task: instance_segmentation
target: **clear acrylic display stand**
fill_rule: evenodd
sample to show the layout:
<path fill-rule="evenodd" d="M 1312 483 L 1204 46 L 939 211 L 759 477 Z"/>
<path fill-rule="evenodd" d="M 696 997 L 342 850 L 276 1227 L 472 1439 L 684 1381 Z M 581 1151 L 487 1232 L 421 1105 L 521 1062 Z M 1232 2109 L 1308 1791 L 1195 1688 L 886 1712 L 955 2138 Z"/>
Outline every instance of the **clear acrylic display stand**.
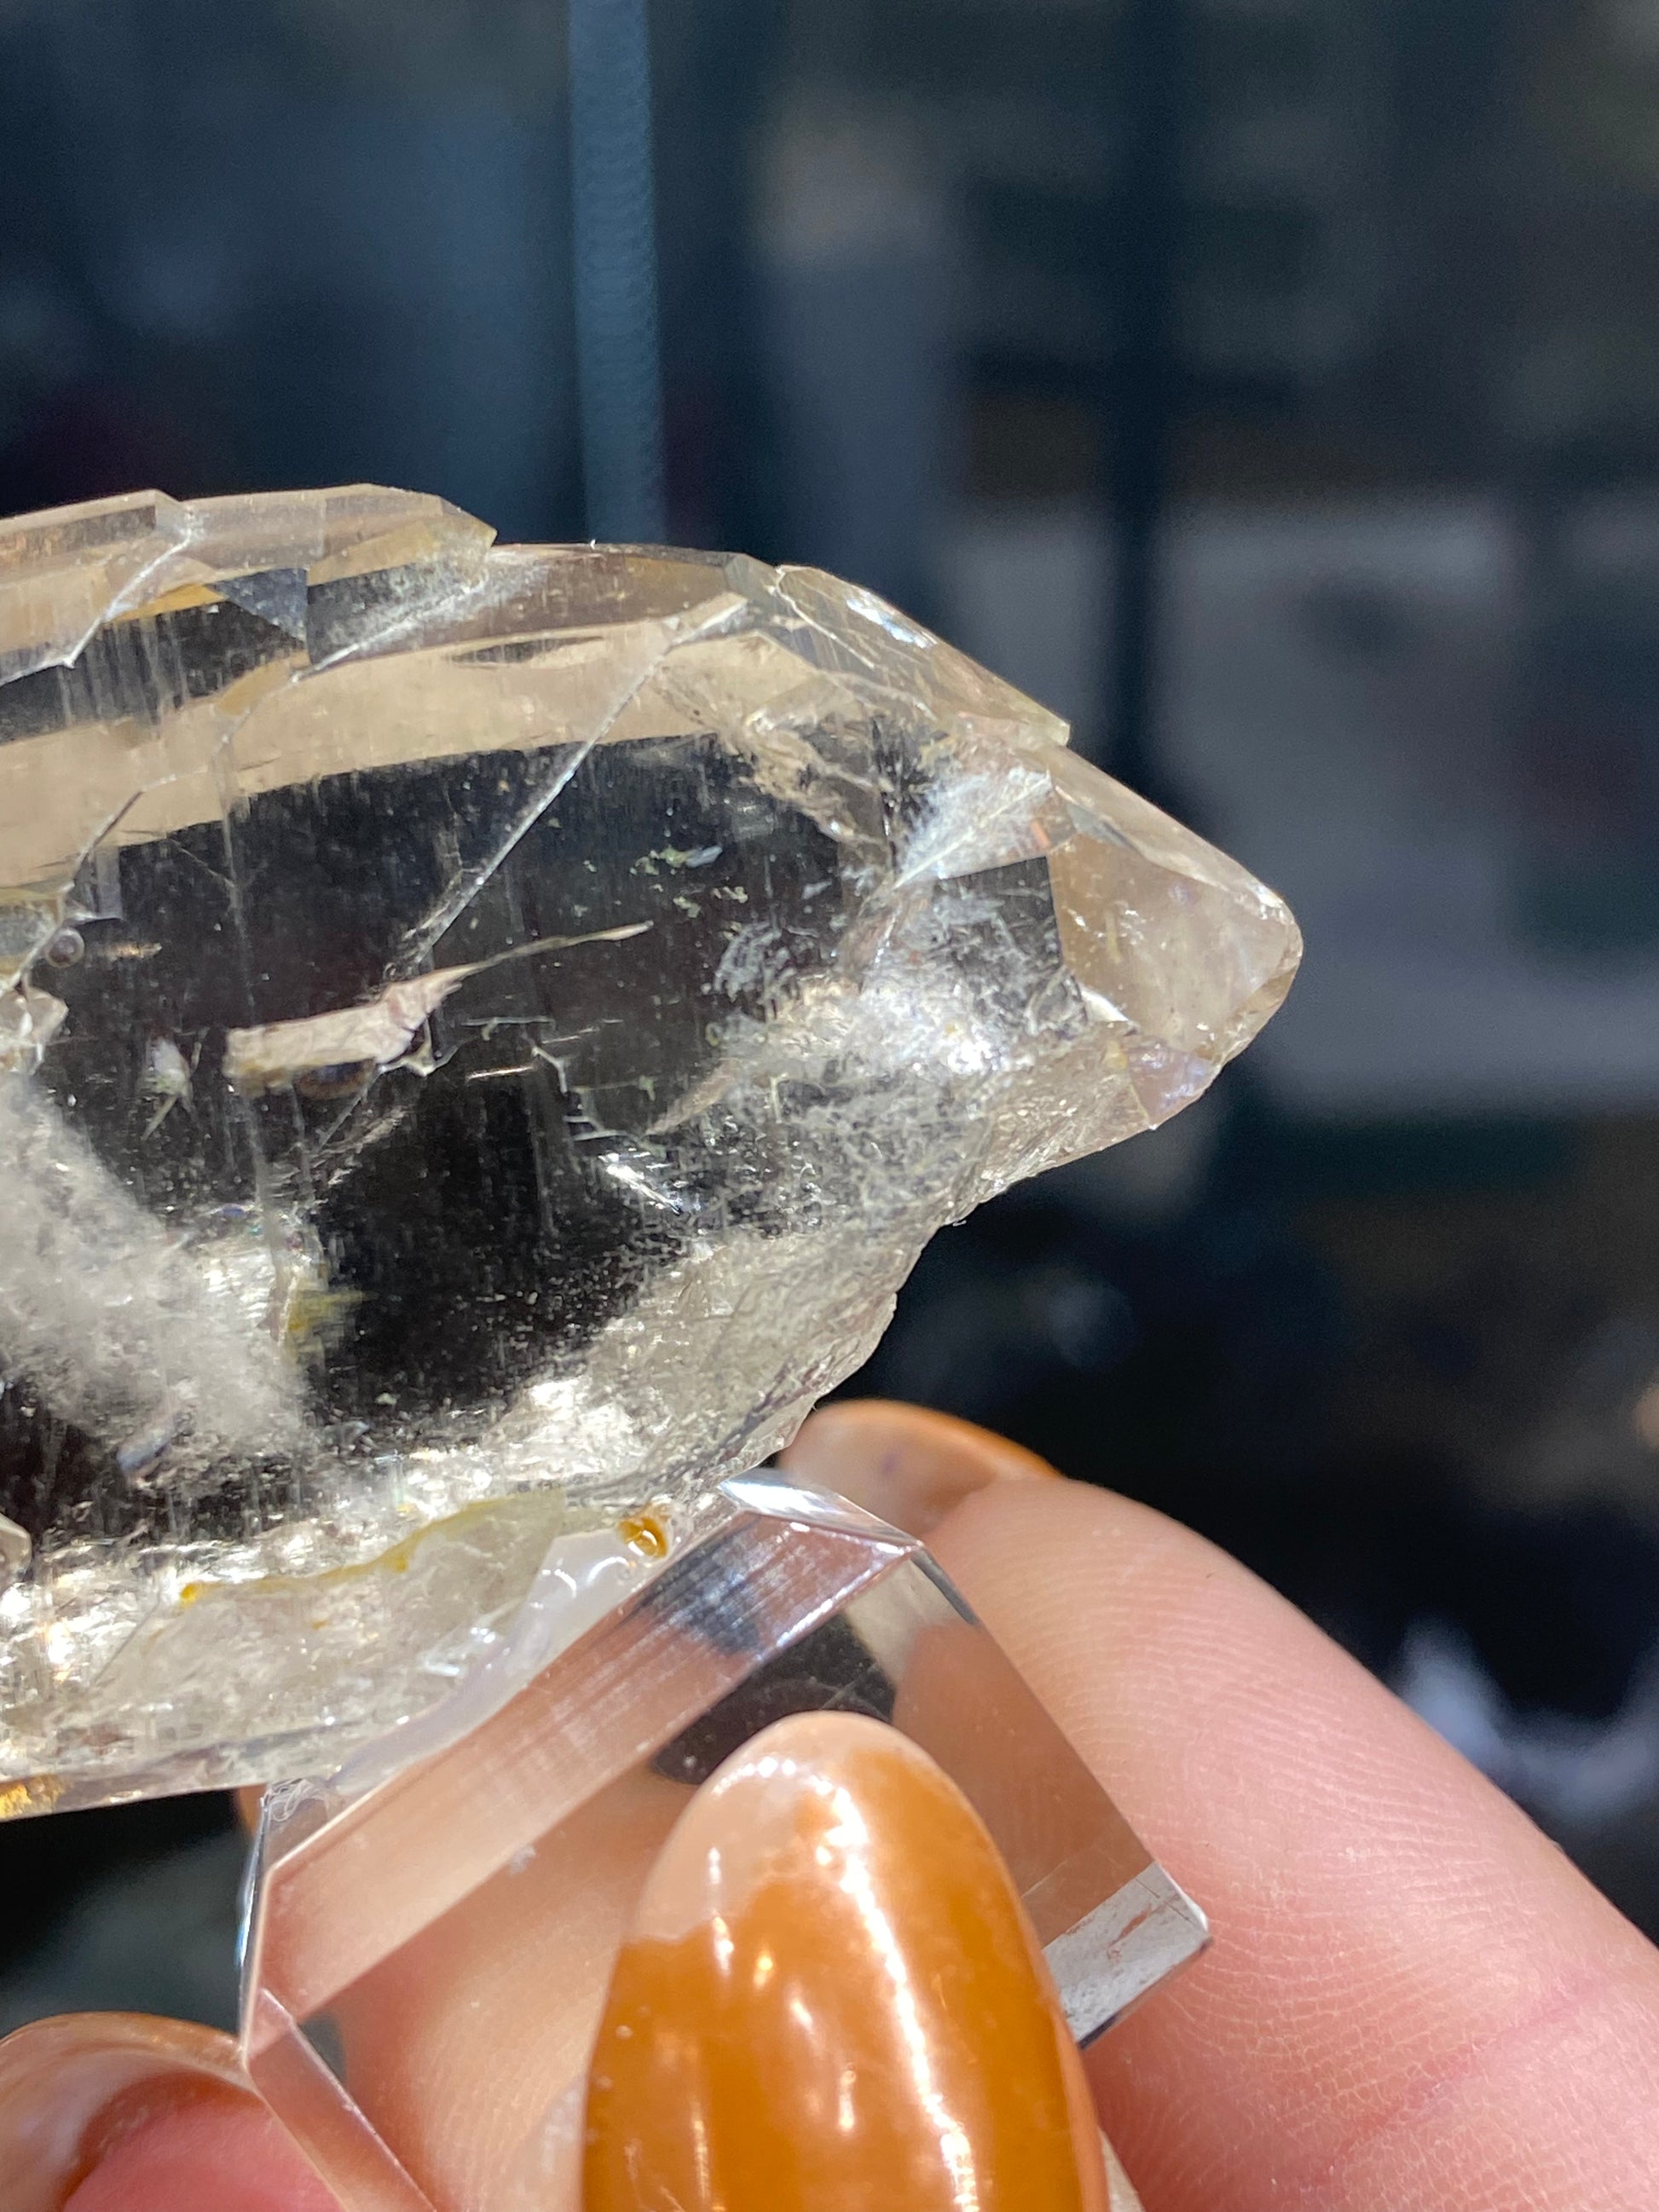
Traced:
<path fill-rule="evenodd" d="M 295 1784 L 269 1796 L 252 1879 L 244 1967 L 243 2056 L 250 2077 L 350 2212 L 538 2212 L 577 2200 L 586 2067 L 613 1963 L 652 1860 L 692 1791 L 739 1743 L 787 1713 L 830 1709 L 872 1715 L 905 1732 L 954 1778 L 998 1842 L 1047 1956 L 1073 2032 L 1086 2044 L 1206 1942 L 1203 1916 L 1151 1856 L 1015 1668 L 917 1541 L 842 1500 L 764 1474 L 726 1482 L 696 1536 L 530 1676 L 475 1687 L 421 1743 L 378 1747 L 326 1784 Z M 410 1991 L 453 1995 L 446 2069 L 468 2079 L 467 2034 L 494 2038 L 488 1995 L 505 1951 L 532 1943 L 549 1988 L 534 2053 L 537 2112 L 495 2150 L 485 2208 L 476 2169 L 461 2178 L 446 2166 L 441 2130 L 388 2057 Z"/>

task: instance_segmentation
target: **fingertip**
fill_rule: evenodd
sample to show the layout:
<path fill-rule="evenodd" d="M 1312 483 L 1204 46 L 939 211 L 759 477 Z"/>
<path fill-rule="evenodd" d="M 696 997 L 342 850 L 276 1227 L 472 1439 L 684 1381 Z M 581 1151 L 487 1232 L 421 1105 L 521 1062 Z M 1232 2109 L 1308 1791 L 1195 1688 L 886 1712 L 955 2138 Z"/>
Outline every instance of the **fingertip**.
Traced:
<path fill-rule="evenodd" d="M 6 2212 L 337 2212 L 333 2200 L 246 2083 L 232 2038 L 196 2025 L 139 2015 L 86 2014 L 33 2022 L 0 2041 L 0 2201 Z"/>
<path fill-rule="evenodd" d="M 88 2172 L 65 2201 L 63 2212 L 338 2212 L 337 2203 L 270 2113 L 251 2098 L 221 2090 L 193 2088 L 125 2122 L 102 2148 Z"/>
<path fill-rule="evenodd" d="M 926 1538 L 956 1508 L 975 1492 L 1002 1482 L 1056 1479 L 1054 1469 L 1035 1455 L 968 1422 L 922 1407 L 881 1400 L 837 1401 L 814 1412 L 781 1459 L 785 1471 L 801 1481 L 839 1492 L 910 1534 Z"/>

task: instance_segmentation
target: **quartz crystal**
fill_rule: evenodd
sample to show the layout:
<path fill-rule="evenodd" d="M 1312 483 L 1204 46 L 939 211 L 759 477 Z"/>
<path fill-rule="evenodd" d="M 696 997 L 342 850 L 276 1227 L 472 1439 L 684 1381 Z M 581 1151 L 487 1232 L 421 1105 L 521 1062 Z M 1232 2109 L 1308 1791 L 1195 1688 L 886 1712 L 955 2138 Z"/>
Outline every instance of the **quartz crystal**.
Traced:
<path fill-rule="evenodd" d="M 1283 997 L 1299 947 L 1287 909 L 1243 870 L 1067 750 L 1057 720 L 867 593 L 812 571 L 653 548 L 493 546 L 490 530 L 434 498 L 361 487 L 181 504 L 151 493 L 24 519 L 0 539 L 0 1813 L 330 1768 L 352 1747 L 426 1715 L 509 1648 L 508 1622 L 552 1565 L 576 1620 L 681 1540 L 720 1479 L 758 1464 L 876 1341 L 898 1285 L 931 1231 L 1010 1182 L 1156 1125 L 1199 1093 Z"/>

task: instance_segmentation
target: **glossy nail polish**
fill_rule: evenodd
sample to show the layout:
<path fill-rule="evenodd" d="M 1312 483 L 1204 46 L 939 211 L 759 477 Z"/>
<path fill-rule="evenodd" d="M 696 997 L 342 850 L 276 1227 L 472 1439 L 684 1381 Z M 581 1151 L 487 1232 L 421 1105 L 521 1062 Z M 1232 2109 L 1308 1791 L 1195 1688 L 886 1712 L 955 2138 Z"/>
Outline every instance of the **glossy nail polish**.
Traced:
<path fill-rule="evenodd" d="M 966 1800 L 927 1755 L 895 1730 L 864 1718 L 817 1713 L 788 1718 L 752 1739 L 697 1793 L 657 1858 L 614 1975 L 589 2074 L 583 2212 L 841 2212 L 878 2204 L 914 2212 L 1103 2212 L 1108 2199 L 1100 2144 L 1077 2055 L 1001 1858 Z"/>

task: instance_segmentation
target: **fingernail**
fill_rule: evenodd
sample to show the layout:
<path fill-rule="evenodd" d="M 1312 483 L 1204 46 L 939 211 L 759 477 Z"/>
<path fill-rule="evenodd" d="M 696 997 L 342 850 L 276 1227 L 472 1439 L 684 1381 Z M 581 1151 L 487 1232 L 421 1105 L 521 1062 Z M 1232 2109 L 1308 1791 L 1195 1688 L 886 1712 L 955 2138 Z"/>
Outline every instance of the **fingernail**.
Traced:
<path fill-rule="evenodd" d="M 781 1466 L 797 1480 L 839 1492 L 909 1534 L 923 1538 L 963 1498 L 997 1481 L 1054 1477 L 1056 1471 L 1036 1455 L 968 1422 L 924 1408 L 882 1401 L 844 1401 L 822 1407 L 810 1418 L 782 1456 Z"/>
<path fill-rule="evenodd" d="M 963 2212 L 967 2206 L 1039 2204 L 1048 2212 L 1106 2212 L 1107 2188 L 1097 2132 L 1077 2053 L 1001 1859 L 969 1803 L 923 1752 L 883 1723 L 842 1714 L 787 1718 L 750 1741 L 696 1794 L 657 1858 L 616 1968 L 589 2074 L 583 2212 L 845 2212 L 849 2204 L 893 2203 L 909 2212 Z"/>
<path fill-rule="evenodd" d="M 0 2042 L 0 2176 L 4 2176 L 4 2212 L 337 2212 L 334 2202 L 245 2081 L 231 2038 L 191 2024 L 123 2014 L 77 2014 L 32 2023 Z"/>

